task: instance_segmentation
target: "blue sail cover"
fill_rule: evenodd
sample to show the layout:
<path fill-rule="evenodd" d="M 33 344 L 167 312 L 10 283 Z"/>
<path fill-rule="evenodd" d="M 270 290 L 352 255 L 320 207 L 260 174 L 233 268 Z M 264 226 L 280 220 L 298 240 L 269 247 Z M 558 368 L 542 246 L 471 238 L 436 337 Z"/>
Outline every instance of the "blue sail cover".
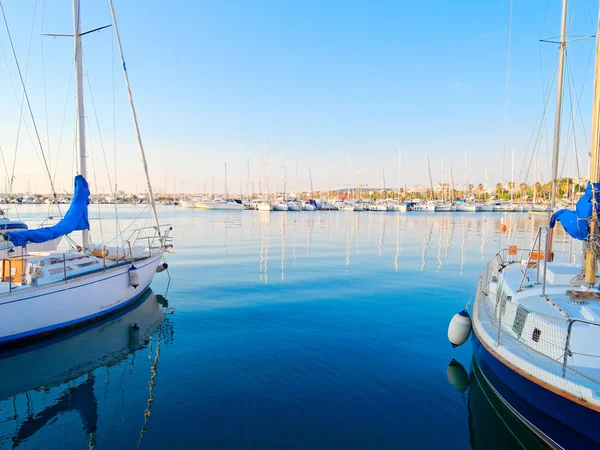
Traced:
<path fill-rule="evenodd" d="M 589 235 L 589 221 L 592 216 L 592 207 L 593 209 L 592 199 L 593 195 L 595 196 L 596 210 L 597 215 L 600 216 L 600 183 L 594 183 L 594 194 L 592 194 L 592 187 L 589 181 L 584 194 L 577 202 L 575 211 L 563 209 L 558 211 L 552 215 L 550 222 L 550 228 L 554 227 L 557 221 L 560 222 L 567 233 L 574 238 L 580 240 L 586 240 Z"/>
<path fill-rule="evenodd" d="M 68 234 L 77 230 L 89 230 L 88 209 L 89 197 L 90 193 L 88 183 L 83 176 L 77 175 L 74 180 L 75 186 L 74 193 L 71 204 L 63 219 L 54 226 L 32 230 L 17 231 L 6 233 L 8 239 L 16 246 L 23 246 L 30 242 L 35 243 L 41 243 L 49 241 Z"/>

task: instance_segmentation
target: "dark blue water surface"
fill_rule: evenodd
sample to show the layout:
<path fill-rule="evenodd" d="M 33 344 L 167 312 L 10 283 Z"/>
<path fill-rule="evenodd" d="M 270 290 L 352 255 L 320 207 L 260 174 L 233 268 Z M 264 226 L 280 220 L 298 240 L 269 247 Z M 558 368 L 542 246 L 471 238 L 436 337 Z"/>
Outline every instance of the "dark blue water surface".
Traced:
<path fill-rule="evenodd" d="M 170 283 L 166 273 L 158 274 L 144 300 L 123 313 L 92 328 L 3 355 L 0 361 L 0 448 L 140 448 L 147 449 L 182 448 L 229 449 L 518 448 L 522 442 L 477 387 L 461 393 L 448 383 L 447 366 L 454 357 L 468 372 L 471 364 L 471 344 L 453 350 L 446 338 L 448 320 L 470 300 L 481 267 L 510 239 L 528 243 L 535 225 L 527 215 L 469 214 L 303 212 L 278 213 L 201 211 L 162 206 L 160 216 L 173 224 L 175 254 L 168 256 Z M 141 207 L 129 207 L 120 212 L 123 224 L 141 213 Z M 41 215 L 41 207 L 30 207 L 20 213 L 26 219 Z M 105 217 L 102 221 L 105 238 L 115 231 Z M 95 239 L 100 240 L 96 211 L 92 225 Z M 501 221 L 509 226 L 508 234 L 500 234 Z M 132 322 L 140 326 L 138 334 L 130 330 Z M 108 215 L 112 207 L 106 205 L 100 213 Z M 174 313 L 163 307 L 166 298 Z"/>

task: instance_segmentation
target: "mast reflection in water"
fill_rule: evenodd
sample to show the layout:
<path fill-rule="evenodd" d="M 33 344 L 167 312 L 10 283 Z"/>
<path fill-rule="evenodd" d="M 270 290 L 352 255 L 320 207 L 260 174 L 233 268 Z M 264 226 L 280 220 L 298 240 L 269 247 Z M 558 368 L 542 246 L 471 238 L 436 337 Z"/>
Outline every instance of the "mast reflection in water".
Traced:
<path fill-rule="evenodd" d="M 173 342 L 173 326 L 165 315 L 166 299 L 148 290 L 141 300 L 118 315 L 91 327 L 31 346 L 3 353 L 0 359 L 0 448 L 48 448 L 49 442 L 57 448 L 93 448 L 101 441 L 110 437 L 121 424 L 128 429 L 132 446 L 139 446 L 150 421 L 161 348 Z M 138 405 L 139 415 L 122 413 L 132 409 L 125 406 L 131 399 Z M 138 433 L 131 433 L 133 426 L 138 427 Z M 104 414 L 108 420 L 101 422 Z"/>

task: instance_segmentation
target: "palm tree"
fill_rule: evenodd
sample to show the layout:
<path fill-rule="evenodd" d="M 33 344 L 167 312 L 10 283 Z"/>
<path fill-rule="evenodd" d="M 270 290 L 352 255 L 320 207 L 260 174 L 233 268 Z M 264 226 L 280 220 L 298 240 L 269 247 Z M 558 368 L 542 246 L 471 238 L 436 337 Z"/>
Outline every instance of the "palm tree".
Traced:
<path fill-rule="evenodd" d="M 496 186 L 496 191 L 497 197 L 501 197 L 500 196 L 503 190 L 503 185 L 501 183 L 497 183 Z"/>

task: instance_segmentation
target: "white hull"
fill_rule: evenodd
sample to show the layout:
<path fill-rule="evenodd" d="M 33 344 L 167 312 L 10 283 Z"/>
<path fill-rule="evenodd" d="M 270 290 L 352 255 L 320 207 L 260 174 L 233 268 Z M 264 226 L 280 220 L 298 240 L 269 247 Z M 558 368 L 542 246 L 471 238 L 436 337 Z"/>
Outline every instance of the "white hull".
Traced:
<path fill-rule="evenodd" d="M 155 294 L 147 289 L 142 298 L 142 302 L 124 314 L 82 332 L 66 334 L 65 339 L 48 340 L 48 345 L 40 347 L 36 346 L 30 351 L 20 351 L 4 357 L 1 362 L 3 370 L 0 376 L 0 400 L 42 386 L 49 388 L 61 384 L 66 380 L 73 379 L 90 372 L 101 366 L 126 359 L 132 350 L 132 344 L 144 344 L 165 319 L 165 314 Z M 131 325 L 136 323 L 139 327 L 135 341 L 131 340 Z"/>
<path fill-rule="evenodd" d="M 407 211 L 407 207 L 406 204 L 392 204 L 387 206 L 387 210 L 389 211 L 400 212 L 405 212 Z"/>
<path fill-rule="evenodd" d="M 531 207 L 531 211 L 538 212 L 547 212 L 549 211 L 549 207 L 544 205 L 534 205 Z"/>
<path fill-rule="evenodd" d="M 211 210 L 243 210 L 245 209 L 244 205 L 235 202 L 227 201 L 212 201 L 206 202 L 200 201 L 202 202 L 196 202 L 195 205 L 196 208 Z"/>
<path fill-rule="evenodd" d="M 484 205 L 478 205 L 477 207 L 477 211 L 482 212 L 492 212 L 493 210 L 493 209 L 492 205 L 486 204 L 482 204 Z"/>
<path fill-rule="evenodd" d="M 258 205 L 257 210 L 262 211 L 272 211 L 273 209 L 272 205 L 271 205 L 267 203 L 261 203 L 259 204 Z"/>
<path fill-rule="evenodd" d="M 337 208 L 334 204 L 330 204 L 326 202 L 323 202 L 320 207 L 321 210 L 337 210 Z"/>
<path fill-rule="evenodd" d="M 289 204 L 289 211 L 295 211 L 293 212 L 301 211 L 301 209 L 299 205 L 295 204 Z"/>
<path fill-rule="evenodd" d="M 531 205 L 524 204 L 520 204 L 515 206 L 515 211 L 520 212 L 527 212 L 531 210 Z"/>
<path fill-rule="evenodd" d="M 515 210 L 515 209 L 514 205 L 510 204 L 495 204 L 493 205 L 492 206 L 492 210 L 495 212 L 511 212 Z"/>
<path fill-rule="evenodd" d="M 284 212 L 289 210 L 289 206 L 286 204 L 277 204 L 273 205 L 273 211 L 279 211 Z"/>
<path fill-rule="evenodd" d="M 435 205 L 429 204 L 420 204 L 418 203 L 412 206 L 412 211 L 423 212 L 434 212 L 435 210 Z"/>
<path fill-rule="evenodd" d="M 462 204 L 458 204 L 456 205 L 455 206 L 455 211 L 458 212 L 475 212 L 478 210 L 477 209 L 476 205 Z"/>
<path fill-rule="evenodd" d="M 374 211 L 383 212 L 387 211 L 388 209 L 386 205 L 378 204 L 376 205 L 371 205 L 370 207 L 370 211 Z"/>
<path fill-rule="evenodd" d="M 303 205 L 302 208 L 303 211 L 315 211 L 315 209 L 314 205 L 306 203 L 306 204 Z"/>
<path fill-rule="evenodd" d="M 14 287 L 12 291 L 0 295 L 0 344 L 6 344 L 64 329 L 93 320 L 122 308 L 142 295 L 151 282 L 162 258 L 162 253 L 160 252 L 136 263 L 139 276 L 139 284 L 137 288 L 130 286 L 129 277 L 130 262 L 115 267 L 61 281 L 57 281 L 46 285 Z"/>
<path fill-rule="evenodd" d="M 354 206 L 354 211 L 364 211 L 364 209 L 362 205 L 361 204 L 357 204 L 355 205 Z"/>

